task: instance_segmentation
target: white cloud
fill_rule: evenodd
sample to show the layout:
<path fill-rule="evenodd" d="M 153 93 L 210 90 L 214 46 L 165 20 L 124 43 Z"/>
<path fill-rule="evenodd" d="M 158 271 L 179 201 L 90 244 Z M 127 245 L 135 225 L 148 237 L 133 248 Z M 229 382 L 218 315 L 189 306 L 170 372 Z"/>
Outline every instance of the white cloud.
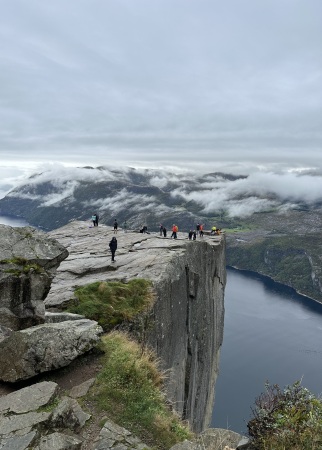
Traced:
<path fill-rule="evenodd" d="M 51 161 L 96 165 L 114 164 L 156 167 L 173 166 L 190 167 L 196 171 L 200 165 L 216 167 L 224 162 L 234 166 L 244 164 L 248 173 L 250 165 L 283 165 L 321 167 L 322 67 L 320 44 L 322 40 L 322 5 L 320 0 L 251 0 L 247 2 L 207 0 L 153 0 L 94 1 L 95 5 L 83 0 L 44 2 L 40 0 L 13 0 L 2 3 L 0 22 L 0 122 L 0 160 L 14 160 L 16 165 L 24 161 L 36 162 Z"/>

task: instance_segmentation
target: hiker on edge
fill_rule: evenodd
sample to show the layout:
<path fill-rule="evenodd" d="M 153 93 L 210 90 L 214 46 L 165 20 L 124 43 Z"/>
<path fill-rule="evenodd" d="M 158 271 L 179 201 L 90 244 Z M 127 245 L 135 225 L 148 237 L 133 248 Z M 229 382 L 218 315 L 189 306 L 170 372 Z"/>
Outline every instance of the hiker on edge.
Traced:
<path fill-rule="evenodd" d="M 161 237 L 163 234 L 163 226 L 164 225 L 160 224 L 160 229 L 159 227 L 160 235 Z"/>
<path fill-rule="evenodd" d="M 200 224 L 199 231 L 200 238 L 201 237 L 205 236 L 204 235 L 203 226 L 204 228 L 203 224 Z"/>
<path fill-rule="evenodd" d="M 163 236 L 166 237 L 167 237 L 167 230 L 165 226 L 163 226 Z"/>
<path fill-rule="evenodd" d="M 193 232 L 191 229 L 188 234 L 188 239 L 191 240 L 193 236 Z"/>
<path fill-rule="evenodd" d="M 117 234 L 117 230 L 118 226 L 117 220 L 115 219 L 113 227 L 114 229 L 114 234 Z"/>
<path fill-rule="evenodd" d="M 197 240 L 196 239 L 197 234 L 195 230 L 193 232 L 193 240 Z"/>
<path fill-rule="evenodd" d="M 115 253 L 117 249 L 117 241 L 116 237 L 113 237 L 110 242 L 109 245 L 111 251 L 112 257 L 111 256 L 112 262 L 115 262 L 114 255 L 115 257 Z"/>

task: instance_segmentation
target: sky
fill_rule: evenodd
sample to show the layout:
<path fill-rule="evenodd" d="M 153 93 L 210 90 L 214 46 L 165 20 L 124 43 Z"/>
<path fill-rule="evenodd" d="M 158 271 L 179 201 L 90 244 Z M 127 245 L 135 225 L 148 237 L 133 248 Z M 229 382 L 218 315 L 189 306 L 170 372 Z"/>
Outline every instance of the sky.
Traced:
<path fill-rule="evenodd" d="M 0 193 L 14 185 L 16 180 L 44 165 L 60 163 L 66 166 L 103 165 L 167 168 L 172 170 L 215 171 L 246 173 L 260 171 L 322 174 L 322 0 L 68 0 L 45 2 L 41 0 L 0 0 Z"/>

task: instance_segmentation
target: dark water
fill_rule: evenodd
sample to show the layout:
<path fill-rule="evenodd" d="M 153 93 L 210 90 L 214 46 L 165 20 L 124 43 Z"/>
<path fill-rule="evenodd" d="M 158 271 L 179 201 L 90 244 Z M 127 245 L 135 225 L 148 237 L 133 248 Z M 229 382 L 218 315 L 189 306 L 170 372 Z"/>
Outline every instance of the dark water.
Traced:
<path fill-rule="evenodd" d="M 230 429 L 238 432 L 247 433 L 246 425 L 251 416 L 251 409 L 255 400 L 264 390 L 264 384 L 267 380 L 272 384 L 276 383 L 283 387 L 296 381 L 302 379 L 302 385 L 316 395 L 322 394 L 322 305 L 305 297 L 298 295 L 291 289 L 255 274 L 228 269 L 228 279 L 225 295 L 225 317 L 224 340 L 220 358 L 220 372 L 216 385 L 216 397 L 211 426 Z"/>
<path fill-rule="evenodd" d="M 28 226 L 28 225 L 27 221 L 17 218 L 10 216 L 4 215 L 0 215 L 0 224 L 8 225 L 13 227 L 17 227 Z"/>

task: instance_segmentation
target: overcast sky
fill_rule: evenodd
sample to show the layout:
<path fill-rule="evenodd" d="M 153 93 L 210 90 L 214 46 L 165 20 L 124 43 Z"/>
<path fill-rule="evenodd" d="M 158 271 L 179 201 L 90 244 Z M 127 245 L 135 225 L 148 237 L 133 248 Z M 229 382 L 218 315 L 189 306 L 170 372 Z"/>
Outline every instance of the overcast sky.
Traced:
<path fill-rule="evenodd" d="M 212 171 L 234 167 L 241 172 L 257 167 L 276 170 L 289 167 L 322 168 L 322 0 L 154 0 L 0 0 L 0 149 L 2 182 L 11 182 L 21 168 L 44 162 L 61 162 L 66 164 L 115 165 L 204 168 Z"/>

